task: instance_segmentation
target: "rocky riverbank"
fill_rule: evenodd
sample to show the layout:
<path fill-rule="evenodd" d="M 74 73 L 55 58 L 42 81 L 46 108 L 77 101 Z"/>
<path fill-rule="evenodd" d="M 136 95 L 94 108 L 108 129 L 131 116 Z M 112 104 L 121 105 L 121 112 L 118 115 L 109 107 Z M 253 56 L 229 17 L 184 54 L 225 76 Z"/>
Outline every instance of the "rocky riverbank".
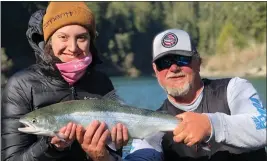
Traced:
<path fill-rule="evenodd" d="M 211 56 L 203 56 L 203 61 L 201 69 L 201 75 L 204 77 L 231 77 L 235 76 L 246 77 L 266 77 L 266 44 L 251 44 L 248 48 L 241 51 L 235 50 L 233 49 L 228 52 L 223 54 L 221 53 Z"/>
<path fill-rule="evenodd" d="M 214 71 L 202 68 L 200 73 L 202 77 L 236 77 L 234 76 L 243 77 L 266 77 L 266 66 L 262 65 L 264 66 L 255 67 L 245 70 L 247 69 L 235 70 L 236 69 L 230 70 L 216 70 Z"/>

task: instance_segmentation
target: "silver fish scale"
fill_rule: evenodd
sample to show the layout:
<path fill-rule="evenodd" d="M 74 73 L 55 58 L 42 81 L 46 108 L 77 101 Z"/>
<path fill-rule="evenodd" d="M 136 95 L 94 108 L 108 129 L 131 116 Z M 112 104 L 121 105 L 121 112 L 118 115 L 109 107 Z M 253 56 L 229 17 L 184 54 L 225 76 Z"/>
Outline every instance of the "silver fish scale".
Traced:
<path fill-rule="evenodd" d="M 65 124 L 71 121 L 82 125 L 85 127 L 89 125 L 93 120 L 98 120 L 106 123 L 109 130 L 118 123 L 121 123 L 125 125 L 128 129 L 130 136 L 134 138 L 143 138 L 148 135 L 159 131 L 170 131 L 174 129 L 177 124 L 178 123 L 176 119 L 172 120 L 162 119 L 164 118 L 153 117 L 134 114 L 125 113 L 121 112 L 111 112 L 101 111 L 97 111 L 95 112 L 79 112 L 71 113 L 70 115 L 66 115 L 57 117 L 57 121 L 61 123 L 65 122 Z M 59 127 L 63 127 L 62 123 Z"/>

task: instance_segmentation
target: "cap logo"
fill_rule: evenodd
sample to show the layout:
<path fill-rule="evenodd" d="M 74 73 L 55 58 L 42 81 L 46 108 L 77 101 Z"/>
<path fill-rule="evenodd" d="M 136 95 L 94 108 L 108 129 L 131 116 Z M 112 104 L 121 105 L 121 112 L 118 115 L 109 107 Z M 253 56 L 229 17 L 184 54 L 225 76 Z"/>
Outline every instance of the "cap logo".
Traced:
<path fill-rule="evenodd" d="M 162 39 L 162 45 L 167 48 L 170 48 L 176 45 L 178 41 L 178 40 L 177 36 L 173 33 L 170 32 L 170 33 L 165 34 Z"/>

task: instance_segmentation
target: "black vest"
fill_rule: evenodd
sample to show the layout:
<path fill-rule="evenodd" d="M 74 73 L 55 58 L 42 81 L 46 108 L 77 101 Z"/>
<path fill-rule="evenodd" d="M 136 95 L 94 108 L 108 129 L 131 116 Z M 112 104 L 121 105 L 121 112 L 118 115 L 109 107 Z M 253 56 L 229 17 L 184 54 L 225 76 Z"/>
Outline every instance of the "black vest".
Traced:
<path fill-rule="evenodd" d="M 263 148 L 255 151 L 251 151 L 247 153 L 236 154 L 226 151 L 219 151 L 210 156 L 208 152 L 200 148 L 196 148 L 196 146 L 189 147 L 182 143 L 175 143 L 173 140 L 173 136 L 172 132 L 168 132 L 163 136 L 162 145 L 165 161 L 176 161 L 174 160 L 181 161 L 266 161 L 266 156 L 265 149 Z M 198 107 L 194 112 L 201 113 L 213 113 L 217 112 L 224 113 L 230 115 L 230 111 L 227 100 L 227 88 L 230 78 L 220 79 L 215 80 L 203 79 L 204 84 L 203 97 Z M 183 113 L 184 111 L 177 108 L 170 103 L 168 99 L 166 99 L 163 104 L 159 110 L 162 111 L 168 111 L 168 113 L 175 116 L 175 115 Z M 222 146 L 218 142 L 217 145 Z"/>

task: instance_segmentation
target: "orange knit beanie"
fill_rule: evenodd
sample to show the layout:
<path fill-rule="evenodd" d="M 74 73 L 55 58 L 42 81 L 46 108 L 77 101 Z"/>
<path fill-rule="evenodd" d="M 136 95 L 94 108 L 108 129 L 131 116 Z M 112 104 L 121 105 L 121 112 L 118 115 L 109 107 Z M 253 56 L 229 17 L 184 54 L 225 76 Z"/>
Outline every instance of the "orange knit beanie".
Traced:
<path fill-rule="evenodd" d="M 93 40 L 95 38 L 96 32 L 95 20 L 94 16 L 92 12 L 87 6 L 84 2 L 50 2 L 46 10 L 46 14 L 44 15 L 43 22 L 43 28 L 44 38 L 45 42 L 47 42 L 51 35 L 58 29 L 67 25 L 73 25 L 75 24 L 83 26 L 87 28 Z"/>

